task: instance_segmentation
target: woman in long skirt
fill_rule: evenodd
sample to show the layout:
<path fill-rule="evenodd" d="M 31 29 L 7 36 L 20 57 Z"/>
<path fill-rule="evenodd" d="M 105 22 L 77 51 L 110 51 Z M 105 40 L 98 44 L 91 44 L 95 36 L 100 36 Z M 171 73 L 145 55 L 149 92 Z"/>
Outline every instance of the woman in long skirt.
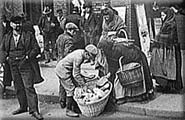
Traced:
<path fill-rule="evenodd" d="M 175 18 L 175 14 L 173 10 L 169 8 L 162 8 L 161 13 L 162 25 L 160 29 L 159 33 L 156 37 L 156 42 L 153 43 L 152 53 L 151 64 L 150 69 L 151 67 L 151 72 L 153 76 L 156 80 L 159 85 L 160 85 L 158 90 L 163 91 L 161 92 L 176 93 L 183 88 L 182 84 L 181 69 L 181 59 L 180 46 L 178 42 L 177 34 L 177 30 Z"/>

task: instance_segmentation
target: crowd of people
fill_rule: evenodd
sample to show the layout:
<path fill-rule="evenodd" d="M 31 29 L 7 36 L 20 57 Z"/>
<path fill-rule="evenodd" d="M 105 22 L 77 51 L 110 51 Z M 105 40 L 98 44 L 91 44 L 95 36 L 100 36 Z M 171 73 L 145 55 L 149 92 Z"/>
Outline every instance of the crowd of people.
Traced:
<path fill-rule="evenodd" d="M 111 73 L 111 77 L 109 79 L 114 86 L 114 81 L 116 77 L 116 73 L 119 68 L 119 60 L 121 56 L 123 58 L 121 62 L 125 64 L 136 62 L 143 66 L 143 73 L 144 78 L 143 83 L 142 94 L 137 95 L 138 89 L 131 87 L 127 87 L 123 86 L 124 90 L 122 99 L 117 100 L 113 91 L 110 98 L 113 102 L 120 104 L 130 101 L 134 101 L 149 100 L 153 98 L 154 90 L 152 79 L 156 79 L 159 85 L 158 90 L 163 92 L 178 93 L 183 88 L 181 74 L 181 60 L 180 49 L 177 36 L 176 25 L 174 17 L 175 13 L 173 9 L 169 8 L 162 8 L 161 11 L 162 25 L 160 31 L 152 45 L 151 52 L 152 50 L 152 57 L 150 67 L 144 53 L 135 44 L 127 45 L 115 41 L 115 37 L 124 38 L 125 34 L 121 31 L 125 30 L 126 26 L 123 20 L 119 15 L 117 11 L 110 6 L 110 0 L 104 4 L 100 13 L 94 13 L 93 10 L 92 2 L 86 2 L 83 7 L 85 11 L 82 17 L 80 14 L 77 7 L 73 7 L 71 15 L 64 16 L 62 8 L 57 10 L 57 16 L 52 15 L 52 9 L 46 5 L 41 16 L 38 25 L 40 30 L 40 34 L 42 34 L 44 39 L 44 52 L 40 53 L 40 49 L 34 34 L 33 24 L 24 15 L 20 16 L 13 16 L 8 22 L 5 16 L 3 16 L 3 39 L 0 46 L 0 62 L 3 66 L 5 71 L 3 84 L 10 87 L 12 79 L 14 81 L 14 85 L 20 108 L 12 113 L 14 115 L 29 111 L 29 113 L 37 119 L 42 120 L 43 118 L 39 111 L 37 95 L 35 91 L 34 84 L 39 83 L 43 81 L 38 62 L 38 55 L 41 53 L 48 64 L 52 60 L 57 60 L 57 63 L 55 71 L 59 81 L 59 101 L 61 108 L 66 108 L 66 115 L 72 117 L 79 117 L 78 107 L 73 98 L 75 88 L 80 86 L 81 88 L 85 86 L 86 79 L 81 73 L 81 63 L 88 62 L 95 65 L 98 70 L 100 70 L 100 77 L 105 75 L 109 72 Z M 109 33 L 114 31 L 115 35 L 110 35 Z M 120 90 L 115 85 L 114 89 Z"/>

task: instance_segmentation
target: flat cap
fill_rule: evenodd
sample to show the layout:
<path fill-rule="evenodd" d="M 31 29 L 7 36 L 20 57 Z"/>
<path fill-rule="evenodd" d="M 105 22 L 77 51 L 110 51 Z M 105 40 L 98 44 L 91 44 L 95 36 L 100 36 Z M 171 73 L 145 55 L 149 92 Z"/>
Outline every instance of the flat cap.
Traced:
<path fill-rule="evenodd" d="M 67 23 L 65 27 L 67 28 L 65 29 L 78 29 L 78 26 L 71 22 Z"/>
<path fill-rule="evenodd" d="M 86 46 L 85 49 L 86 51 L 93 55 L 97 55 L 98 54 L 98 50 L 97 47 L 92 44 L 90 44 Z"/>

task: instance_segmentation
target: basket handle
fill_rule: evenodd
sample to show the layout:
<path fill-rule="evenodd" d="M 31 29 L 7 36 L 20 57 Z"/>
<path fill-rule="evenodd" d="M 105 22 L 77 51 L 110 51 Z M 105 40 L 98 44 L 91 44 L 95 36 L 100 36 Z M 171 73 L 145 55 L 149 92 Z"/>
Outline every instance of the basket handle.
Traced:
<path fill-rule="evenodd" d="M 118 32 L 119 35 L 122 31 L 125 35 L 125 37 L 128 41 L 128 36 L 126 31 L 124 29 L 120 29 Z"/>
<path fill-rule="evenodd" d="M 123 70 L 123 69 L 121 61 L 123 58 L 123 57 L 122 55 L 119 59 L 119 65 L 122 72 Z"/>

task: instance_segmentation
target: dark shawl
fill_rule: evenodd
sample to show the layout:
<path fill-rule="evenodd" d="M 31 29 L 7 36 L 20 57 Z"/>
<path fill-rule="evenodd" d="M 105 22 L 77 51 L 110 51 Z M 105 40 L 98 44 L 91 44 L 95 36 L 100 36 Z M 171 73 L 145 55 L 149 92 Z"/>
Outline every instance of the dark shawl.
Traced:
<path fill-rule="evenodd" d="M 119 16 L 115 14 L 114 14 L 112 10 L 108 8 L 108 10 L 107 10 L 109 17 L 110 15 L 110 20 L 109 21 L 105 21 L 104 19 L 103 26 L 103 33 L 105 33 L 109 31 L 119 31 L 121 29 L 125 28 L 125 23 L 124 23 L 122 18 Z"/>
<path fill-rule="evenodd" d="M 108 41 L 104 40 L 99 43 L 98 48 L 102 49 L 104 52 L 107 59 L 109 70 L 113 76 L 117 70 L 118 70 L 119 66 L 118 62 L 120 57 L 123 56 L 122 62 L 123 64 L 127 64 L 132 62 L 136 62 L 141 64 L 142 65 L 143 65 L 144 74 L 145 78 L 146 90 L 148 91 L 152 89 L 153 87 L 152 79 L 151 79 L 149 66 L 148 65 L 147 59 L 144 53 L 135 46 L 134 45 L 128 46 L 123 45 L 125 44 L 119 43 L 114 43 L 114 42 L 110 40 Z M 115 77 L 111 78 L 114 79 L 114 78 Z"/>
<path fill-rule="evenodd" d="M 176 43 L 177 43 L 177 31 L 175 18 L 175 14 L 173 10 L 169 8 L 162 8 L 162 13 L 163 11 L 166 15 L 166 17 L 164 21 L 162 21 L 162 25 L 160 29 L 159 34 L 157 36 L 157 40 L 158 42 L 168 46 L 170 46 Z"/>

